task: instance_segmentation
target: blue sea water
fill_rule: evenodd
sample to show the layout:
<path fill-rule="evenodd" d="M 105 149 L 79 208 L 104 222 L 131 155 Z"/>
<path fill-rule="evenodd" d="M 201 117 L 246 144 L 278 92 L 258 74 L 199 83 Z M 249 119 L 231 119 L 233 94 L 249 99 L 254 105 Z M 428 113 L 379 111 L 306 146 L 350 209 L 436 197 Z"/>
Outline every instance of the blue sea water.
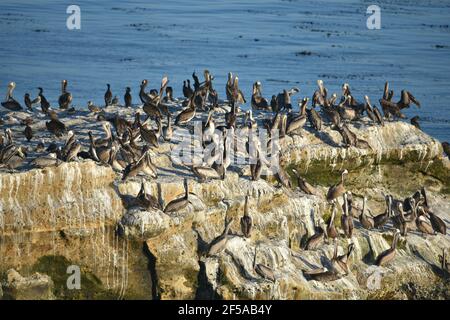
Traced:
<path fill-rule="evenodd" d="M 206 67 L 216 77 L 215 86 L 223 98 L 227 71 L 231 71 L 239 75 L 241 87 L 249 98 L 252 83 L 258 79 L 263 83 L 263 95 L 268 97 L 292 86 L 298 86 L 301 90 L 298 97 L 310 96 L 315 89 L 317 79 L 322 78 L 329 91 L 340 93 L 343 82 L 350 83 L 353 95 L 360 101 L 366 93 L 374 103 L 381 97 L 384 83 L 387 79 L 395 93 L 394 100 L 398 100 L 401 89 L 409 89 L 422 104 L 422 108 L 411 107 L 406 113 L 409 117 L 419 114 L 424 131 L 441 140 L 450 140 L 450 110 L 447 103 L 450 99 L 450 2 L 409 0 L 401 1 L 388 0 L 366 1 L 349 0 L 305 1 L 285 0 L 231 1 L 116 1 L 1 0 L 0 6 L 0 88 L 5 90 L 9 80 L 17 83 L 15 97 L 21 100 L 25 91 L 36 97 L 38 85 L 44 87 L 45 94 L 52 104 L 56 104 L 62 79 L 68 79 L 75 105 L 86 106 L 88 99 L 101 105 L 107 82 L 111 84 L 113 92 L 122 99 L 125 86 L 131 86 L 136 100 L 140 81 L 145 78 L 149 79 L 151 87 L 158 87 L 162 75 L 168 75 L 176 96 L 181 96 L 182 80 L 190 77 L 195 69 L 200 75 Z M 67 30 L 66 25 L 66 9 L 71 3 L 81 7 L 81 30 Z M 381 30 L 370 30 L 366 28 L 367 6 L 377 4 L 381 9 Z"/>

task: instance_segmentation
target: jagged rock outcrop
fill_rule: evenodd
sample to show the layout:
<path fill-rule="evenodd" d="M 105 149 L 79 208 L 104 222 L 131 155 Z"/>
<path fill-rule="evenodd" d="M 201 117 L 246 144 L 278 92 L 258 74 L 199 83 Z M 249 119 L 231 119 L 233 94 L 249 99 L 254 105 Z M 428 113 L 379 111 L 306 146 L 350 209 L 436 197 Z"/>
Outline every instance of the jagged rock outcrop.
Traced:
<path fill-rule="evenodd" d="M 392 263 L 384 267 L 373 266 L 376 255 L 389 247 L 392 240 L 392 225 L 384 231 L 365 231 L 357 223 L 352 240 L 356 247 L 350 259 L 350 274 L 338 280 L 326 283 L 308 279 L 302 272 L 319 267 L 329 268 L 333 249 L 333 243 L 324 243 L 315 251 L 302 250 L 305 239 L 314 233 L 314 227 L 321 218 L 325 220 L 330 216 L 330 207 L 324 199 L 329 186 L 337 182 L 340 170 L 346 168 L 351 170 L 346 180 L 347 189 L 353 192 L 355 204 L 361 206 L 362 195 L 368 196 L 368 206 L 375 215 L 384 211 L 383 193 L 392 193 L 395 197 L 404 198 L 422 186 L 426 187 L 433 212 L 450 224 L 450 167 L 448 159 L 442 157 L 442 149 L 439 142 L 404 122 L 388 122 L 383 126 L 369 126 L 364 122 L 348 125 L 361 138 L 370 143 L 371 149 L 344 148 L 338 133 L 328 128 L 317 134 L 306 128 L 302 136 L 285 137 L 281 144 L 283 148 L 282 161 L 289 174 L 294 167 L 320 192 L 313 196 L 275 186 L 270 176 L 255 182 L 248 178 L 248 165 L 232 165 L 225 180 L 215 180 L 205 183 L 198 182 L 187 167 L 172 165 L 169 145 L 165 143 L 152 153 L 152 160 L 161 170 L 158 180 L 145 180 L 146 191 L 156 197 L 162 209 L 172 200 L 183 195 L 183 177 L 188 176 L 191 203 L 179 212 L 167 214 L 160 210 L 126 206 L 127 201 L 139 194 L 141 177 L 121 181 L 121 175 L 107 166 L 101 166 L 89 160 L 66 163 L 56 167 L 0 174 L 0 233 L 6 241 L 0 242 L 0 271 L 17 266 L 17 271 L 34 264 L 39 257 L 50 255 L 70 256 L 73 261 L 90 269 L 104 288 L 123 298 L 130 289 L 138 297 L 169 299 L 219 298 L 228 299 L 255 299 L 418 298 L 420 291 L 426 297 L 448 297 L 448 284 L 440 271 L 439 256 L 443 248 L 450 249 L 449 235 L 426 236 L 413 232 L 401 239 L 397 255 Z M 225 216 L 234 218 L 225 251 L 210 257 L 205 255 L 209 243 L 223 232 Z M 250 196 L 249 209 L 254 222 L 251 238 L 242 238 L 238 221 L 243 213 L 244 198 L 248 191 Z M 254 250 L 258 247 L 257 262 L 273 268 L 276 278 L 275 283 L 262 279 L 253 269 Z M 342 236 L 339 240 L 339 254 L 346 252 L 349 241 Z"/>

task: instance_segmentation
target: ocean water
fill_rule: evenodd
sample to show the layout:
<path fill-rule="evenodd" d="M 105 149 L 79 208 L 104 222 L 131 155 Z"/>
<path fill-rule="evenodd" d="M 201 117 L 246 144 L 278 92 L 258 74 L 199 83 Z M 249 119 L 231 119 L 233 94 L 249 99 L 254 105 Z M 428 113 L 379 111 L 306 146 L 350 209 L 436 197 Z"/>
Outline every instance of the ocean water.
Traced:
<path fill-rule="evenodd" d="M 423 130 L 442 141 L 450 139 L 450 110 L 447 103 L 450 99 L 450 2 L 409 0 L 401 1 L 386 0 L 370 1 L 345 0 L 315 1 L 275 0 L 243 1 L 116 1 L 100 1 L 2 0 L 0 6 L 0 88 L 5 90 L 9 80 L 17 83 L 15 97 L 21 100 L 26 91 L 35 98 L 38 86 L 43 86 L 45 94 L 52 104 L 57 104 L 61 79 L 67 79 L 76 105 L 85 107 L 89 99 L 101 105 L 107 82 L 111 84 L 113 92 L 122 99 L 126 85 L 132 87 L 136 103 L 140 81 L 145 78 L 149 79 L 151 87 L 158 87 L 162 76 L 168 75 L 176 96 L 181 96 L 182 80 L 190 77 L 194 70 L 201 74 L 206 67 L 215 77 L 215 86 L 222 98 L 225 94 L 224 89 L 227 72 L 231 71 L 239 75 L 241 87 L 250 99 L 252 82 L 259 80 L 263 83 L 263 95 L 267 97 L 296 85 L 301 91 L 297 97 L 310 96 L 315 89 L 317 79 L 323 79 L 329 91 L 340 93 L 343 82 L 350 83 L 353 95 L 360 101 L 366 93 L 375 104 L 382 95 L 384 82 L 388 80 L 395 93 L 394 100 L 398 100 L 401 89 L 410 90 L 422 104 L 422 108 L 411 107 L 406 113 L 409 117 L 420 115 Z M 67 30 L 66 25 L 66 7 L 75 3 L 81 7 L 81 30 Z M 381 9 L 381 30 L 370 30 L 366 28 L 367 6 L 377 4 Z"/>

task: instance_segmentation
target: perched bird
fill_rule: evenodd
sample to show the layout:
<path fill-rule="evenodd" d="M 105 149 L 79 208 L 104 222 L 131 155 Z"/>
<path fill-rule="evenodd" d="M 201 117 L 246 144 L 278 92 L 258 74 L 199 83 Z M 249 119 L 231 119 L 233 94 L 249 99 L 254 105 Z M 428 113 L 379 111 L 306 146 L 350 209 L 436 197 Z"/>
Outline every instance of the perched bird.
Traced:
<path fill-rule="evenodd" d="M 331 202 L 344 194 L 345 190 L 344 181 L 344 176 L 348 174 L 348 172 L 345 168 L 345 170 L 343 170 L 341 174 L 341 178 L 340 182 L 330 187 L 327 193 L 327 201 L 330 202 Z"/>
<path fill-rule="evenodd" d="M 24 134 L 28 142 L 32 139 L 33 135 L 33 132 L 31 127 L 27 124 L 24 130 Z"/>
<path fill-rule="evenodd" d="M 50 103 L 47 100 L 43 94 L 43 88 L 40 87 L 38 88 L 39 92 L 38 96 L 40 99 L 40 103 L 42 112 L 45 114 L 47 113 L 50 107 Z"/>
<path fill-rule="evenodd" d="M 50 111 L 52 112 L 49 112 L 50 117 L 50 121 L 46 122 L 46 126 L 49 132 L 50 132 L 58 137 L 62 136 L 65 131 L 66 131 L 66 127 L 65 124 L 60 121 L 55 111 Z"/>
<path fill-rule="evenodd" d="M 250 215 L 249 214 L 248 204 L 249 194 L 247 194 L 245 198 L 244 209 L 244 214 L 242 218 L 241 216 L 240 222 L 241 230 L 244 237 L 249 238 L 251 233 L 252 227 L 252 219 Z"/>
<path fill-rule="evenodd" d="M 173 200 L 167 204 L 164 210 L 165 213 L 170 213 L 182 210 L 183 209 L 189 204 L 189 196 L 188 183 L 187 178 L 184 178 L 184 188 L 185 194 L 184 192 L 184 197 L 178 198 L 174 200 Z"/>
<path fill-rule="evenodd" d="M 392 242 L 391 247 L 388 249 L 384 251 L 377 256 L 375 261 L 375 265 L 380 266 L 386 265 L 387 264 L 393 260 L 396 254 L 396 249 L 398 241 L 400 234 L 400 230 L 396 229 Z"/>
<path fill-rule="evenodd" d="M 71 93 L 67 91 L 67 84 L 68 84 L 67 80 L 62 80 L 61 89 L 61 94 L 58 100 L 59 105 L 60 109 L 67 109 L 69 108 L 73 98 Z"/>
<path fill-rule="evenodd" d="M 124 99 L 125 105 L 126 108 L 130 108 L 132 106 L 132 102 L 131 89 L 130 87 L 126 87 L 126 91 L 124 95 Z"/>
<path fill-rule="evenodd" d="M 450 144 L 447 142 L 442 142 L 442 146 L 444 153 L 448 156 L 446 157 L 450 158 Z"/>
<path fill-rule="evenodd" d="M 414 116 L 410 121 L 412 125 L 413 125 L 417 128 L 421 130 L 420 124 L 419 123 L 420 117 L 418 116 Z"/>
<path fill-rule="evenodd" d="M 107 84 L 107 89 L 104 95 L 105 107 L 109 107 L 107 106 L 112 105 L 112 92 L 110 88 L 110 84 Z"/>

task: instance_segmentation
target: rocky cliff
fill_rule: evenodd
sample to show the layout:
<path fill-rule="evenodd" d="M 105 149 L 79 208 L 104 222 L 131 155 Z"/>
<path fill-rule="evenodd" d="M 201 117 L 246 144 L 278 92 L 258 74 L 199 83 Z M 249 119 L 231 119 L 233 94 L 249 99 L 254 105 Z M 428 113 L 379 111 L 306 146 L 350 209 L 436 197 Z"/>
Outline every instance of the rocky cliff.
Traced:
<path fill-rule="evenodd" d="M 368 126 L 363 122 L 350 126 L 355 133 L 370 144 L 369 149 L 344 148 L 338 133 L 327 128 L 318 134 L 305 129 L 302 136 L 286 137 L 282 142 L 282 163 L 291 175 L 293 167 L 320 191 L 318 195 L 307 195 L 294 188 L 290 190 L 278 186 L 270 176 L 255 182 L 249 179 L 247 166 L 232 166 L 225 179 L 202 183 L 196 180 L 188 168 L 172 165 L 167 142 L 154 151 L 152 157 L 160 172 L 157 180 L 145 180 L 147 191 L 156 197 L 163 207 L 183 193 L 183 178 L 188 177 L 190 204 L 183 210 L 173 214 L 127 206 L 127 202 L 138 194 L 142 178 L 137 177 L 121 181 L 121 175 L 109 167 L 99 165 L 89 160 L 65 163 L 57 167 L 0 173 L 0 268 L 4 289 L 7 285 L 7 270 L 14 268 L 26 277 L 37 271 L 49 274 L 55 283 L 56 298 L 96 298 L 107 297 L 181 299 L 207 298 L 234 299 L 286 299 L 449 298 L 448 281 L 439 261 L 442 250 L 450 248 L 450 235 L 424 236 L 414 231 L 401 238 L 396 258 L 385 267 L 373 266 L 375 257 L 390 246 L 392 239 L 392 224 L 384 230 L 366 231 L 357 222 L 352 240 L 341 236 L 338 242 L 338 254 L 345 253 L 350 242 L 356 246 L 349 263 L 350 274 L 335 281 L 323 282 L 307 279 L 302 272 L 321 267 L 329 268 L 334 245 L 325 241 L 317 250 L 300 249 L 306 238 L 312 235 L 316 224 L 330 215 L 330 207 L 324 199 L 328 187 L 337 182 L 341 169 L 350 170 L 346 183 L 347 189 L 353 193 L 356 206 L 361 206 L 362 197 L 367 196 L 369 209 L 375 214 L 384 212 L 384 192 L 403 199 L 422 186 L 426 188 L 433 211 L 449 225 L 450 219 L 449 183 L 450 179 L 449 160 L 443 157 L 440 143 L 409 124 L 391 121 L 384 126 Z M 90 295 L 74 296 L 58 288 L 64 285 L 64 277 L 52 267 L 72 264 L 81 264 Z M 204 254 L 209 242 L 223 232 L 225 217 L 234 217 L 225 250 L 209 258 Z M 241 237 L 239 220 L 242 215 L 244 199 L 247 192 L 254 228 L 250 238 Z M 273 268 L 276 282 L 262 279 L 252 268 L 256 249 L 256 262 Z"/>

